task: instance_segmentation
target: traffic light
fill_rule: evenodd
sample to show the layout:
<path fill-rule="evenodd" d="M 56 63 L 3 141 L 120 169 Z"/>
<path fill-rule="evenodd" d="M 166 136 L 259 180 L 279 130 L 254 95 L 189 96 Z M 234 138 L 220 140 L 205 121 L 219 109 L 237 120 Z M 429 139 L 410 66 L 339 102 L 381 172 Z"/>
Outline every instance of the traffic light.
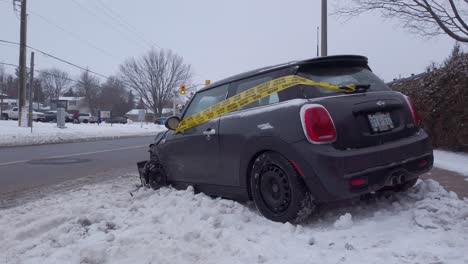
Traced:
<path fill-rule="evenodd" d="M 180 94 L 185 95 L 186 93 L 186 85 L 185 84 L 181 84 L 179 88 L 179 92 Z"/>

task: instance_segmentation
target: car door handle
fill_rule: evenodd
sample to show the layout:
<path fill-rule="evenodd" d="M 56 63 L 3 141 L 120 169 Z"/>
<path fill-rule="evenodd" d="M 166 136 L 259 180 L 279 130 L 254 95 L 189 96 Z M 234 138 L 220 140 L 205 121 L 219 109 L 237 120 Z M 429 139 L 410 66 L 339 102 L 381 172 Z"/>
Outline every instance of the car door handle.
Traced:
<path fill-rule="evenodd" d="M 203 135 L 208 136 L 214 135 L 216 134 L 216 130 L 214 129 L 210 129 L 205 131 L 204 130 Z"/>

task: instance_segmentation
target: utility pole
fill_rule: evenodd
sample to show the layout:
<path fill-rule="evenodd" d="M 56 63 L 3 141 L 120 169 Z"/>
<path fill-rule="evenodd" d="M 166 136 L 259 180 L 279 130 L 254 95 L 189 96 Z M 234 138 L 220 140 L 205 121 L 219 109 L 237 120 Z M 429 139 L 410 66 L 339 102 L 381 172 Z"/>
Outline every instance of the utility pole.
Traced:
<path fill-rule="evenodd" d="M 19 109 L 18 116 L 18 125 L 21 126 L 22 112 L 25 105 L 26 69 L 26 47 L 27 25 L 26 2 L 26 0 L 21 0 L 21 14 L 20 37 L 20 43 L 19 66 L 19 85 L 18 100 L 19 104 L 18 105 Z"/>
<path fill-rule="evenodd" d="M 0 120 L 4 119 L 3 118 L 3 106 L 4 88 L 4 72 L 3 68 L 0 68 L 0 101 Z M 2 67 L 1 65 L 0 67 Z"/>
<path fill-rule="evenodd" d="M 316 56 L 319 57 L 319 27 L 317 27 L 317 35 L 316 42 L 317 46 L 316 49 Z"/>
<path fill-rule="evenodd" d="M 328 55 L 327 42 L 327 0 L 322 0 L 321 17 L 321 56 L 326 56 Z"/>
<path fill-rule="evenodd" d="M 174 91 L 173 104 L 173 116 L 177 115 L 176 114 L 176 102 L 178 93 L 175 89 Z"/>
<path fill-rule="evenodd" d="M 34 77 L 34 52 L 31 52 L 30 65 L 30 72 L 29 91 L 29 109 L 28 122 L 28 126 L 31 127 L 31 133 L 32 131 L 33 108 L 33 97 Z"/>

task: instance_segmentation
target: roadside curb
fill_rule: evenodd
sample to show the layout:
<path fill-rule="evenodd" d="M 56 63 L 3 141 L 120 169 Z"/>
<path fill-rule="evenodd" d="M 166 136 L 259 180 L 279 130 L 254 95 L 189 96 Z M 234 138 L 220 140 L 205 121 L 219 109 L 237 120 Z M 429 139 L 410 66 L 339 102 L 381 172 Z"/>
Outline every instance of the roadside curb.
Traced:
<path fill-rule="evenodd" d="M 112 136 L 106 136 L 92 137 L 82 138 L 66 139 L 59 141 L 52 141 L 48 142 L 48 141 L 38 143 L 38 142 L 25 143 L 13 144 L 0 144 L 0 149 L 8 148 L 21 147 L 34 146 L 45 145 L 58 144 L 71 143 L 88 142 L 106 140 L 114 140 L 119 139 L 134 138 L 141 137 L 156 136 L 157 132 L 151 132 L 153 133 L 143 134 L 134 135 Z"/>

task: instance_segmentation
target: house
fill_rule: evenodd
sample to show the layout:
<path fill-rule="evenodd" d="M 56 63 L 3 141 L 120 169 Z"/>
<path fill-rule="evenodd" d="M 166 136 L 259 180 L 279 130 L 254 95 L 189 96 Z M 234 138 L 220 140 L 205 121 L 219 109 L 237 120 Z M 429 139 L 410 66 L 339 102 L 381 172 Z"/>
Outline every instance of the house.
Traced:
<path fill-rule="evenodd" d="M 125 114 L 125 117 L 135 122 L 141 121 L 139 119 L 139 114 L 141 109 L 132 109 Z M 150 110 L 146 109 L 142 109 L 146 111 L 145 117 L 145 121 L 148 122 L 153 122 L 154 118 L 154 112 Z"/>
<path fill-rule="evenodd" d="M 62 96 L 57 100 L 52 100 L 51 103 L 51 109 L 54 110 L 61 107 L 65 108 L 65 112 L 66 111 L 70 113 L 78 112 L 83 113 L 90 113 L 90 110 L 86 102 L 84 97 L 70 97 Z"/>
<path fill-rule="evenodd" d="M 10 99 L 0 98 L 3 100 L 0 100 L 0 106 L 2 110 L 8 110 L 14 107 L 18 106 L 18 99 Z M 45 110 L 49 110 L 48 109 L 44 107 L 42 103 L 34 102 L 33 103 L 33 109 L 37 111 Z M 29 103 L 26 99 L 25 105 L 28 106 L 29 104 Z"/>
<path fill-rule="evenodd" d="M 13 107 L 16 107 L 17 105 L 17 101 L 19 100 L 15 99 L 6 99 L 2 98 L 4 99 L 0 101 L 1 103 L 0 107 L 1 107 L 2 110 L 7 110 Z"/>
<path fill-rule="evenodd" d="M 139 113 L 141 109 L 133 109 L 131 110 L 125 114 L 125 117 L 135 122 L 141 121 L 139 119 Z M 145 121 L 149 122 L 153 122 L 155 117 L 154 116 L 154 111 L 147 109 L 145 109 L 146 114 L 145 115 Z M 162 111 L 162 116 L 165 117 L 172 116 L 173 112 L 173 109 L 171 108 L 163 108 Z"/>

